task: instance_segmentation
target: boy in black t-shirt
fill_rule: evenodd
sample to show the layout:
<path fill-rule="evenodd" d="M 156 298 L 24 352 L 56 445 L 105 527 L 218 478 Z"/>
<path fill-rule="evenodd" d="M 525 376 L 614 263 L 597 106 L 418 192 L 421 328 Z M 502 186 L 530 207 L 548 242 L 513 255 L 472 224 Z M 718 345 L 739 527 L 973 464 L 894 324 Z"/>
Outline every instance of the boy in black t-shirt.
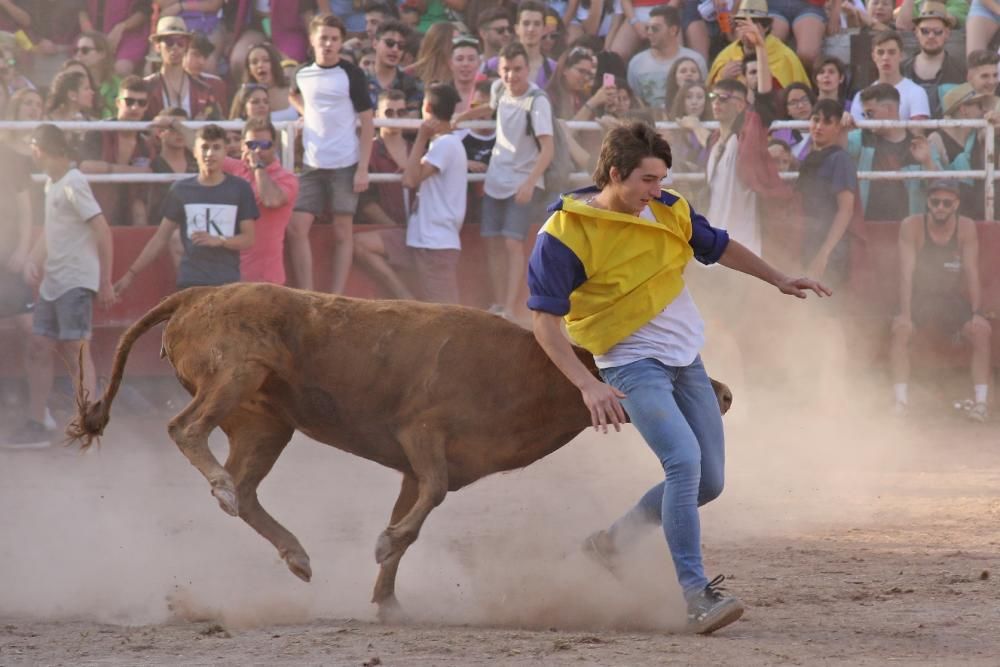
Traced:
<path fill-rule="evenodd" d="M 177 276 L 177 289 L 200 285 L 220 285 L 240 281 L 240 251 L 252 247 L 254 240 L 254 222 L 260 215 L 248 181 L 223 173 L 222 168 L 225 152 L 226 131 L 216 125 L 207 125 L 198 130 L 195 143 L 195 155 L 199 169 L 199 175 L 173 183 L 163 203 L 163 218 L 157 231 L 125 274 L 115 285 L 115 291 L 120 294 L 130 286 L 135 276 L 154 261 L 169 244 L 170 235 L 179 228 L 184 250 Z"/>

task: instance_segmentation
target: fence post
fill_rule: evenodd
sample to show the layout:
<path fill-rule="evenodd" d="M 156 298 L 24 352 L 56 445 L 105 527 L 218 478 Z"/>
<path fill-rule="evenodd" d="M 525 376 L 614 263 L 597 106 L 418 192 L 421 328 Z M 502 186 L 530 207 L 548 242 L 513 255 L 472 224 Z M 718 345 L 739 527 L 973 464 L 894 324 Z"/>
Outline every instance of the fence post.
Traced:
<path fill-rule="evenodd" d="M 281 132 L 282 149 L 281 160 L 282 165 L 288 172 L 294 172 L 295 168 L 295 145 L 297 136 L 296 121 L 286 121 L 283 125 Z"/>
<path fill-rule="evenodd" d="M 995 157 L 994 153 L 995 127 L 992 122 L 987 122 L 985 136 L 985 179 L 984 188 L 985 204 L 984 208 L 986 221 L 995 221 L 994 209 L 995 201 L 994 197 L 995 185 Z"/>

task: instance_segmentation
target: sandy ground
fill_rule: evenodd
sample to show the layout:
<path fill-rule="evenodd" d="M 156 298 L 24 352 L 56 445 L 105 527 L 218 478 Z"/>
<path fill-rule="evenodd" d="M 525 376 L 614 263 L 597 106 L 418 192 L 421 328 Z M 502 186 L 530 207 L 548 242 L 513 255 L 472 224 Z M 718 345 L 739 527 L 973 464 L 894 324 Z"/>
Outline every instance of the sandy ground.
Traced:
<path fill-rule="evenodd" d="M 619 435 L 584 434 L 561 451 L 523 471 L 494 476 L 449 497 L 432 515 L 401 565 L 397 593 L 413 620 L 407 625 L 379 625 L 368 601 L 376 570 L 371 552 L 397 492 L 398 474 L 297 436 L 261 489 L 262 504 L 299 537 L 311 555 L 315 578 L 305 585 L 287 571 L 271 546 L 241 522 L 219 511 L 204 481 L 165 437 L 165 418 L 114 418 L 101 450 L 82 455 L 71 449 L 0 453 L 0 665 L 163 664 L 495 665 L 828 664 L 1000 664 L 1000 450 L 996 425 L 970 425 L 942 413 L 898 424 L 874 414 L 864 417 L 744 403 L 727 418 L 729 475 L 725 494 L 702 512 L 709 576 L 722 572 L 749 609 L 742 621 L 708 638 L 681 635 L 682 605 L 662 536 L 655 530 L 628 556 L 625 578 L 617 580 L 579 554 L 581 537 L 612 520 L 658 478 L 658 466 L 631 427 Z M 222 455 L 226 444 L 220 437 L 212 445 Z"/>

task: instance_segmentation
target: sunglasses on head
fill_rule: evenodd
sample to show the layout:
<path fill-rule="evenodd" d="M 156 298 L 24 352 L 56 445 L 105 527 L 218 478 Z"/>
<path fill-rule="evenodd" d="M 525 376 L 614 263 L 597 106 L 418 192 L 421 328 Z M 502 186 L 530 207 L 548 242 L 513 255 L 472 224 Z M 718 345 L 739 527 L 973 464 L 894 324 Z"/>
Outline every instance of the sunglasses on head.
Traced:
<path fill-rule="evenodd" d="M 920 27 L 919 30 L 922 36 L 941 36 L 945 33 L 943 28 L 934 28 Z"/>
<path fill-rule="evenodd" d="M 452 39 L 452 47 L 466 46 L 470 46 L 477 49 L 479 48 L 479 40 L 469 35 L 459 35 Z"/>
<path fill-rule="evenodd" d="M 74 53 L 86 56 L 93 51 L 97 50 L 96 47 L 86 46 L 77 46 L 74 51 Z"/>
<path fill-rule="evenodd" d="M 266 150 L 270 149 L 273 145 L 273 141 L 269 140 L 245 140 L 245 145 L 248 149 L 253 150 Z"/>
<path fill-rule="evenodd" d="M 125 97 L 120 100 L 128 107 L 146 107 L 148 103 L 148 99 L 140 98 Z"/>
<path fill-rule="evenodd" d="M 931 208 L 952 208 L 958 204 L 958 200 L 953 198 L 945 198 L 931 197 L 928 201 Z"/>
<path fill-rule="evenodd" d="M 186 47 L 188 43 L 188 38 L 183 36 L 173 36 L 171 37 L 166 37 L 159 40 L 161 44 L 162 44 L 169 48 L 178 47 Z"/>
<path fill-rule="evenodd" d="M 402 40 L 398 40 L 391 38 L 383 38 L 382 41 L 389 49 L 401 48 L 404 46 L 404 42 Z"/>

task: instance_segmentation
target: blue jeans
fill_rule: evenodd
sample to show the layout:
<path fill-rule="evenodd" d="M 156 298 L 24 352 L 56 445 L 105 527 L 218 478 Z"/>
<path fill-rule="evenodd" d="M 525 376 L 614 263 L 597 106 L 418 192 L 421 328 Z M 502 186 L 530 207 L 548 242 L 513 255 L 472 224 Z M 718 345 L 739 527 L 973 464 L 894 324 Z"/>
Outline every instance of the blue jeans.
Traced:
<path fill-rule="evenodd" d="M 653 522 L 661 524 L 670 550 L 680 584 L 686 596 L 699 592 L 708 584 L 702 562 L 698 508 L 719 496 L 722 492 L 724 476 L 724 432 L 718 402 L 699 355 L 688 367 L 669 367 L 653 359 L 644 359 L 622 366 L 604 369 L 600 372 L 606 382 L 626 394 L 622 402 L 632 422 L 661 462 L 666 479 L 651 488 L 630 511 L 612 525 L 609 533 L 614 543 L 620 546 L 636 539 L 640 528 Z"/>

